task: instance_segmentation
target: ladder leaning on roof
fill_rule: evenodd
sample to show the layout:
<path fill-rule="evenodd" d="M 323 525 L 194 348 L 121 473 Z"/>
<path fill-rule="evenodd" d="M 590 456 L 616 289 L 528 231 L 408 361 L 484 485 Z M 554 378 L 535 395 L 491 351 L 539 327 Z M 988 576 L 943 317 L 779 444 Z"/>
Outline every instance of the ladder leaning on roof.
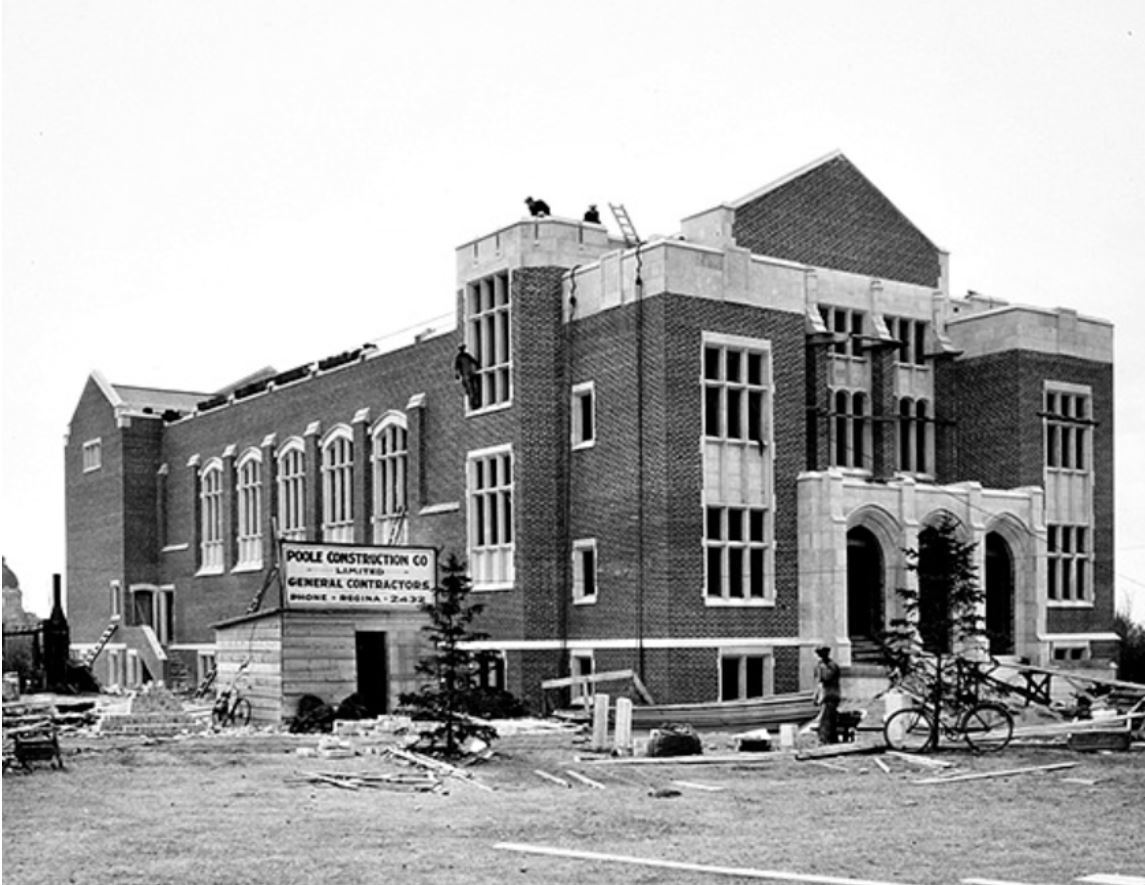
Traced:
<path fill-rule="evenodd" d="M 639 245 L 641 241 L 631 220 L 624 205 L 609 203 L 609 207 L 620 229 L 625 241 L 626 246 L 631 247 Z"/>

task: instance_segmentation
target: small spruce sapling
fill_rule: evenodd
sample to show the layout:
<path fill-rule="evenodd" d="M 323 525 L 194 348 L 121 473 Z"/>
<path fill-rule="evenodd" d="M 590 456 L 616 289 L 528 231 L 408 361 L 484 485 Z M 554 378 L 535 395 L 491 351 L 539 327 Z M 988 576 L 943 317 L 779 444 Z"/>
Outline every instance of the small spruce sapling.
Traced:
<path fill-rule="evenodd" d="M 884 638 L 884 654 L 889 667 L 905 684 L 924 685 L 922 690 L 939 712 L 943 703 L 960 704 L 970 699 L 975 689 L 973 681 L 961 677 L 974 667 L 988 648 L 983 613 L 985 594 L 979 583 L 975 555 L 976 544 L 961 541 L 958 536 L 959 522 L 952 517 L 945 515 L 919 532 L 919 549 L 905 549 L 907 569 L 917 574 L 917 588 L 898 588 L 902 616 L 892 619 Z M 951 669 L 957 674 L 953 679 L 947 678 Z"/>
<path fill-rule="evenodd" d="M 418 662 L 415 670 L 427 679 L 418 691 L 401 695 L 401 703 L 415 712 L 415 718 L 431 720 L 435 727 L 422 733 L 431 751 L 450 757 L 462 756 L 464 743 L 471 737 L 490 742 L 496 737 L 495 729 L 468 716 L 469 700 L 478 689 L 475 683 L 477 666 L 482 654 L 467 647 L 467 643 L 486 639 L 489 635 L 471 629 L 471 623 L 484 610 L 481 604 L 469 604 L 468 599 L 472 586 L 462 563 L 452 553 L 443 567 L 444 577 L 434 591 L 433 601 L 423 607 L 431 622 L 423 628 L 430 638 L 433 651 Z"/>

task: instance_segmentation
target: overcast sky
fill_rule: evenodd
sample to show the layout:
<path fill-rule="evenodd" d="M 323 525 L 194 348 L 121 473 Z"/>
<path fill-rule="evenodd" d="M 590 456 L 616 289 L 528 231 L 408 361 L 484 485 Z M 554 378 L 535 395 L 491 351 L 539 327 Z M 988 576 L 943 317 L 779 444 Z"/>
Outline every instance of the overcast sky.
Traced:
<path fill-rule="evenodd" d="M 1116 323 L 1117 583 L 1121 602 L 1145 621 L 1145 345 L 1145 3 L 1067 3 L 641 2 L 299 2 L 295 0 L 52 0 L 3 0 L 3 313 L 2 548 L 32 607 L 47 613 L 52 572 L 65 572 L 62 439 L 86 378 L 96 368 L 114 383 L 212 391 L 269 363 L 282 370 L 388 334 L 438 325 L 453 308 L 455 246 L 522 217 L 525 194 L 544 197 L 558 214 L 578 217 L 587 203 L 624 202 L 642 236 L 677 231 L 681 217 L 740 196 L 838 147 L 951 258 L 952 292 L 976 291 L 1039 307 L 1069 306 Z"/>

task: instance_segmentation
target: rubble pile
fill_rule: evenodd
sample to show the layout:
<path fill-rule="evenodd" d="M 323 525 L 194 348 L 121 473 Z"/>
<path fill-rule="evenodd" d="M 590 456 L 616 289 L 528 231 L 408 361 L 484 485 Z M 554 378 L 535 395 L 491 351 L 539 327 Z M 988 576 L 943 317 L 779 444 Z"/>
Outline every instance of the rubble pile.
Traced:
<path fill-rule="evenodd" d="M 129 699 L 126 713 L 106 711 L 99 722 L 99 733 L 106 735 L 142 735 L 150 737 L 168 737 L 185 732 L 202 730 L 203 724 L 185 711 L 182 702 L 160 683 L 153 682 L 147 684 Z"/>

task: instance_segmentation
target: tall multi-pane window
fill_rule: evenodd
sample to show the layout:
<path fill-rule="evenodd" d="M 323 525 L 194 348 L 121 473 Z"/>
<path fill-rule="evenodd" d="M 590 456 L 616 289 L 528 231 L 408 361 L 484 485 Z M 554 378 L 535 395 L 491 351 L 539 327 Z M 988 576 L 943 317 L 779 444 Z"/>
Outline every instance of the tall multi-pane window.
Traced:
<path fill-rule="evenodd" d="M 374 543 L 386 545 L 405 544 L 408 536 L 407 503 L 407 473 L 408 457 L 407 428 L 400 416 L 392 416 L 381 424 L 373 434 L 373 498 L 374 504 L 373 527 Z"/>
<path fill-rule="evenodd" d="M 771 535 L 767 523 L 769 512 L 761 508 L 708 506 L 705 511 L 704 543 L 706 559 L 706 594 L 711 599 L 741 600 L 750 599 L 761 600 L 765 598 L 769 584 L 766 573 L 768 539 Z"/>
<path fill-rule="evenodd" d="M 889 332 L 899 343 L 898 362 L 905 364 L 926 365 L 926 351 L 925 346 L 927 327 L 927 322 L 906 318 L 886 317 Z"/>
<path fill-rule="evenodd" d="M 898 431 L 899 435 L 899 470 L 904 472 L 925 473 L 929 470 L 931 448 L 933 437 L 933 422 L 929 414 L 928 401 L 921 399 L 914 401 L 907 396 L 899 401 Z"/>
<path fill-rule="evenodd" d="M 867 395 L 861 391 L 852 392 L 841 390 L 834 394 L 833 459 L 833 466 L 863 469 L 868 468 L 868 456 L 871 446 L 871 427 L 870 418 L 867 412 Z"/>
<path fill-rule="evenodd" d="M 1092 427 L 1090 398 L 1088 394 L 1050 390 L 1045 393 L 1045 435 L 1046 466 L 1052 469 L 1085 471 L 1089 469 L 1089 456 Z"/>
<path fill-rule="evenodd" d="M 479 365 L 476 371 L 479 396 L 476 405 L 471 399 L 470 408 L 485 408 L 509 402 L 511 398 L 510 283 L 509 271 L 504 271 L 471 283 L 466 287 L 466 328 L 468 349 Z"/>
<path fill-rule="evenodd" d="M 769 442 L 770 428 L 766 417 L 770 415 L 770 365 L 764 352 L 713 344 L 707 344 L 704 349 L 703 377 L 704 381 L 704 435 L 709 438 L 740 442 L 753 442 L 762 447 Z"/>
<path fill-rule="evenodd" d="M 506 446 L 471 453 L 468 460 L 469 536 L 470 563 L 475 589 L 493 589 L 512 585 L 514 578 L 513 489 L 513 458 L 511 448 Z"/>
<path fill-rule="evenodd" d="M 864 312 L 846 308 L 821 305 L 819 309 L 826 329 L 836 334 L 833 350 L 836 355 L 860 358 L 865 356 L 863 339 L 866 329 L 866 316 Z"/>
<path fill-rule="evenodd" d="M 322 536 L 325 541 L 349 543 L 353 541 L 353 517 L 354 513 L 353 490 L 353 445 L 349 429 L 340 428 L 330 433 L 322 448 Z"/>
<path fill-rule="evenodd" d="M 237 502 L 237 568 L 251 568 L 261 566 L 262 558 L 262 474 L 261 453 L 256 449 L 247 450 L 237 464 L 237 480 L 236 484 Z"/>
<path fill-rule="evenodd" d="M 278 531 L 283 540 L 304 540 L 306 531 L 305 518 L 305 456 L 303 444 L 300 439 L 295 438 L 283 445 L 278 454 Z"/>
<path fill-rule="evenodd" d="M 707 605 L 747 605 L 769 603 L 774 599 L 773 561 L 774 453 L 772 425 L 773 394 L 770 345 L 767 340 L 705 332 L 701 358 L 702 409 L 703 509 L 704 600 Z"/>
<path fill-rule="evenodd" d="M 1051 524 L 1047 526 L 1047 556 L 1048 560 L 1047 589 L 1049 600 L 1057 602 L 1084 602 L 1089 600 L 1090 566 L 1090 534 L 1086 526 Z"/>
<path fill-rule="evenodd" d="M 200 572 L 220 572 L 224 566 L 223 511 L 223 469 L 221 461 L 213 460 L 204 467 L 200 476 Z"/>

